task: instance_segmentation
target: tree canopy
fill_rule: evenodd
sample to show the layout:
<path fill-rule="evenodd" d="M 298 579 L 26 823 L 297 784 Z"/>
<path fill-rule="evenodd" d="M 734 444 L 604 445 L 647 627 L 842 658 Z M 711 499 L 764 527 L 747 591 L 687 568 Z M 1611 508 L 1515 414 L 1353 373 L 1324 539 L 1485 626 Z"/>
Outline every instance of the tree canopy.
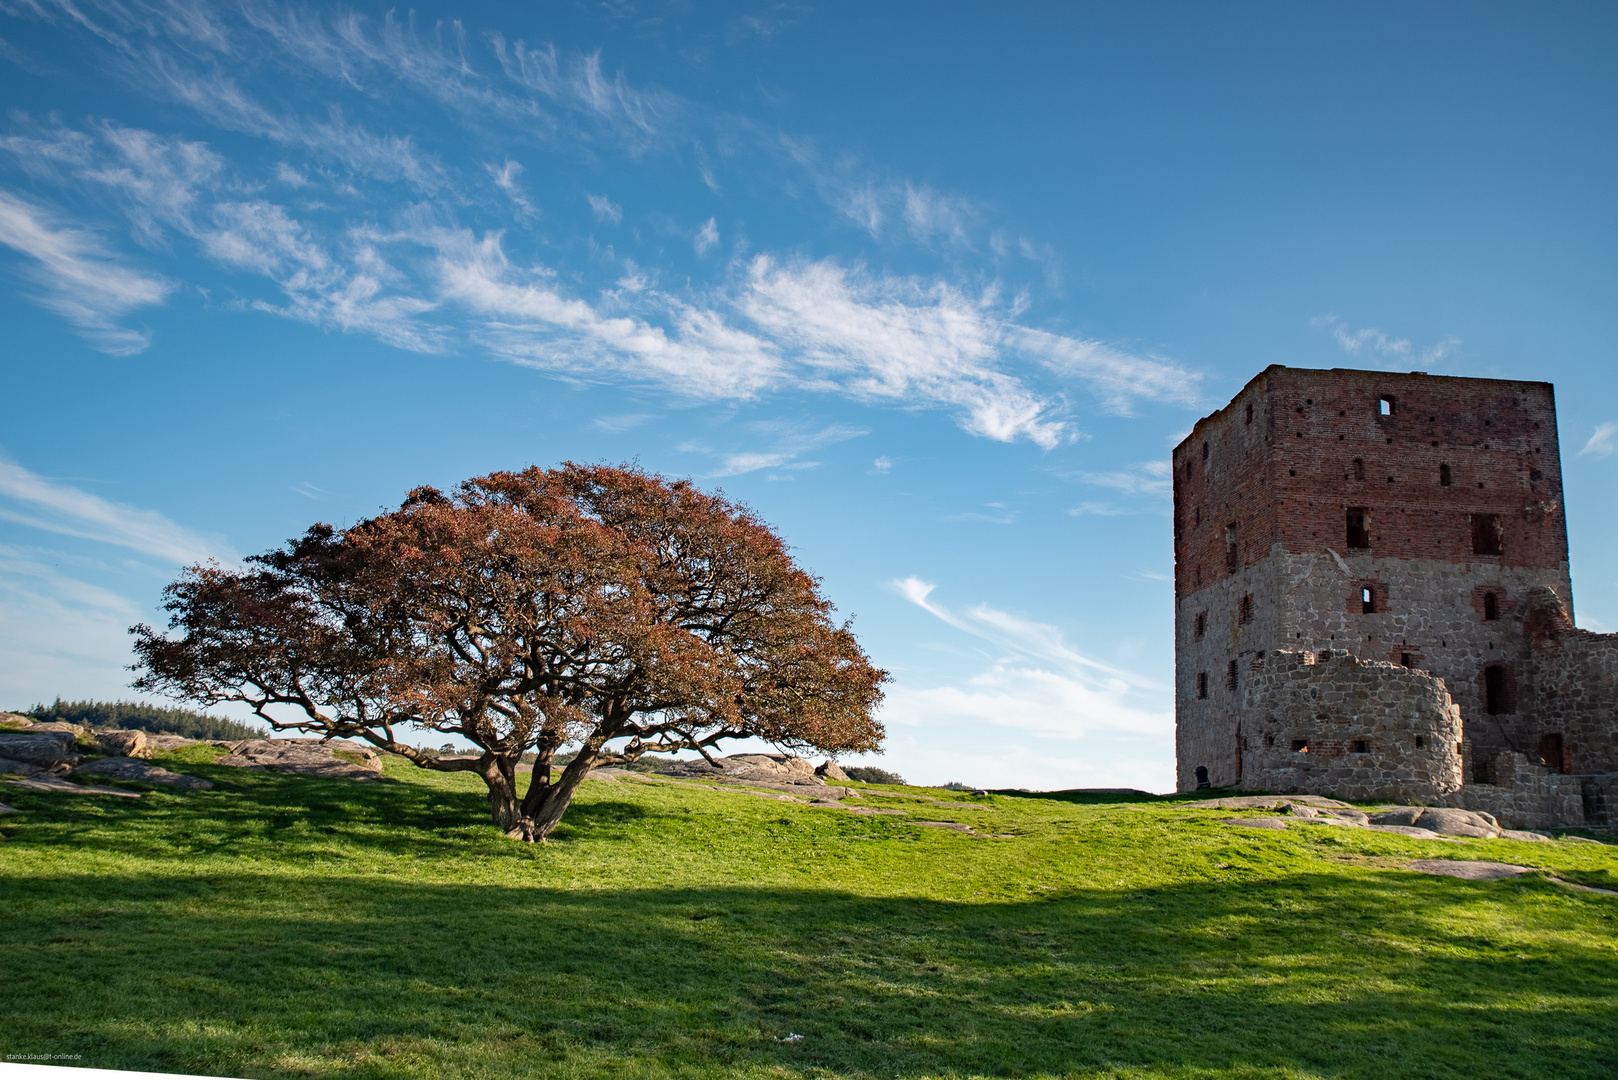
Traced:
<path fill-rule="evenodd" d="M 743 506 L 633 467 L 568 465 L 496 473 L 462 482 L 450 496 L 427 486 L 412 491 L 399 509 L 341 530 L 323 524 L 234 570 L 211 563 L 190 567 L 164 591 L 170 634 L 136 626 L 137 687 L 204 704 L 243 701 L 274 728 L 364 740 L 428 769 L 476 771 L 487 783 L 493 820 L 512 837 L 541 840 L 557 825 L 581 779 L 603 758 L 634 759 L 647 752 L 710 751 L 725 739 L 760 737 L 786 749 L 855 752 L 879 749 L 884 731 L 873 715 L 888 675 L 870 663 L 847 624 L 836 624 L 815 579 L 795 565 L 780 538 Z M 437 757 L 402 741 L 410 729 L 459 735 L 481 750 L 476 757 Z M 532 780 L 521 795 L 517 765 L 532 751 Z M 555 755 L 566 746 L 577 752 L 555 778 Z"/>

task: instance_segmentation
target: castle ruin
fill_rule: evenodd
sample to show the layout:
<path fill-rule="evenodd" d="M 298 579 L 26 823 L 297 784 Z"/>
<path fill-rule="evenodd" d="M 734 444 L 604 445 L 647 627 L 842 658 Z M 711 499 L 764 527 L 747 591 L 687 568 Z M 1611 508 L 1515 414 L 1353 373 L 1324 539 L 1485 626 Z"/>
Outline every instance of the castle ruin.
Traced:
<path fill-rule="evenodd" d="M 1490 811 L 1511 828 L 1609 824 L 1608 799 L 1618 814 L 1618 637 L 1575 629 L 1553 389 L 1546 383 L 1272 366 L 1251 380 L 1227 406 L 1201 420 L 1173 454 L 1176 632 L 1177 779 L 1180 791 L 1207 785 L 1424 803 Z"/>

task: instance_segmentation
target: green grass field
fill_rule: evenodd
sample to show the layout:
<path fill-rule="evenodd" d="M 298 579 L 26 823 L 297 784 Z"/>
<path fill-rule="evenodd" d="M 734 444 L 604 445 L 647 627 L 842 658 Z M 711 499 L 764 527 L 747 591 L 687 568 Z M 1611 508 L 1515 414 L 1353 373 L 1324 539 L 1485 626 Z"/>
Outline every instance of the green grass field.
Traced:
<path fill-rule="evenodd" d="M 1316 826 L 1268 833 L 1225 826 L 1178 800 L 989 795 L 984 810 L 921 809 L 871 790 L 868 803 L 913 809 L 912 817 L 866 817 L 678 783 L 588 782 L 550 845 L 525 847 L 494 832 L 477 781 L 390 762 L 379 785 L 284 776 L 205 765 L 211 748 L 191 747 L 183 770 L 215 781 L 211 792 L 155 792 L 138 801 L 0 791 L 22 813 L 0 816 L 0 1052 L 81 1055 L 80 1066 L 240 1076 L 583 1077 L 1455 1077 L 1618 1077 L 1618 897 L 1572 890 L 1544 874 L 1487 883 L 1423 876 L 1397 868 L 1414 856 L 1520 862 L 1594 885 L 1618 879 L 1618 846 L 1434 841 Z M 958 820 L 1011 839 L 979 839 L 909 821 Z"/>

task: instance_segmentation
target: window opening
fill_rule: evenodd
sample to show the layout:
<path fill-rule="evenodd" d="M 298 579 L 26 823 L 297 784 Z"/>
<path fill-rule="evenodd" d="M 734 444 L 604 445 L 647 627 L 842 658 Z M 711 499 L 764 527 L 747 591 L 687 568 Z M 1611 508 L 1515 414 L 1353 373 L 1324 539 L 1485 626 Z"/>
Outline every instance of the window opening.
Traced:
<path fill-rule="evenodd" d="M 1400 652 L 1400 665 L 1409 669 L 1412 665 L 1412 655 L 1408 652 Z"/>
<path fill-rule="evenodd" d="M 1486 712 L 1490 715 L 1508 714 L 1514 711 L 1510 696 L 1505 667 L 1501 665 L 1491 665 L 1485 668 L 1484 676 Z"/>
<path fill-rule="evenodd" d="M 1415 747 L 1418 749 L 1423 749 L 1425 744 L 1423 736 L 1417 735 L 1415 738 Z"/>
<path fill-rule="evenodd" d="M 1302 753 L 1308 752 L 1308 740 L 1304 739 L 1294 739 L 1291 743 L 1291 748 L 1293 752 Z"/>
<path fill-rule="evenodd" d="M 1483 612 L 1485 620 L 1492 621 L 1499 619 L 1498 608 L 1498 603 L 1496 594 L 1492 592 L 1486 592 L 1483 598 Z"/>
<path fill-rule="evenodd" d="M 1205 611 L 1197 613 L 1194 619 L 1194 640 L 1202 640 L 1206 632 L 1206 624 L 1207 614 Z"/>
<path fill-rule="evenodd" d="M 1349 548 L 1370 548 L 1370 543 L 1366 523 L 1367 509 L 1362 507 L 1349 507 L 1346 512 L 1346 543 Z"/>
<path fill-rule="evenodd" d="M 1500 521 L 1498 514 L 1471 514 L 1471 526 L 1473 545 L 1473 554 L 1498 556 L 1502 554 Z"/>
<path fill-rule="evenodd" d="M 1389 395 L 1381 395 L 1378 402 L 1380 415 L 1385 417 L 1394 415 L 1396 403 L 1394 397 Z"/>
<path fill-rule="evenodd" d="M 1208 697 L 1207 684 L 1207 676 L 1206 672 L 1198 672 L 1196 679 L 1196 696 L 1200 699 L 1205 699 Z"/>
<path fill-rule="evenodd" d="M 1352 475 L 1355 480 L 1362 480 L 1365 478 L 1365 469 L 1363 459 L 1355 458 L 1352 463 Z"/>
<path fill-rule="evenodd" d="M 1245 422 L 1250 424 L 1253 419 L 1253 407 L 1251 403 L 1246 405 L 1245 416 Z"/>
<path fill-rule="evenodd" d="M 1564 757 L 1563 737 L 1561 733 L 1547 733 L 1538 740 L 1538 759 L 1556 773 L 1566 773 Z"/>
<path fill-rule="evenodd" d="M 1273 734 L 1268 734 L 1264 736 L 1264 744 L 1267 748 L 1274 746 L 1275 740 Z"/>
<path fill-rule="evenodd" d="M 1205 441 L 1202 445 L 1201 456 L 1203 461 L 1206 462 L 1209 457 L 1209 444 Z"/>
<path fill-rule="evenodd" d="M 1226 680 L 1228 689 L 1235 691 L 1238 687 L 1238 668 L 1237 661 L 1233 659 L 1228 662 Z"/>
<path fill-rule="evenodd" d="M 1237 534 L 1237 527 L 1234 523 L 1226 527 L 1226 566 L 1227 572 L 1235 573 L 1239 564 Z"/>
<path fill-rule="evenodd" d="M 1376 609 L 1374 591 L 1372 586 L 1367 585 L 1361 587 L 1361 593 L 1362 613 L 1367 614 L 1375 613 Z"/>
<path fill-rule="evenodd" d="M 1442 486 L 1451 486 L 1452 482 L 1451 466 L 1446 463 L 1439 466 L 1439 481 Z"/>
<path fill-rule="evenodd" d="M 1354 740 L 1352 743 L 1352 752 L 1356 754 L 1363 754 L 1368 753 L 1368 744 L 1366 740 Z"/>
<path fill-rule="evenodd" d="M 1242 597 L 1239 603 L 1239 623 L 1249 623 L 1253 620 L 1254 610 L 1254 604 L 1251 594 L 1247 594 Z"/>

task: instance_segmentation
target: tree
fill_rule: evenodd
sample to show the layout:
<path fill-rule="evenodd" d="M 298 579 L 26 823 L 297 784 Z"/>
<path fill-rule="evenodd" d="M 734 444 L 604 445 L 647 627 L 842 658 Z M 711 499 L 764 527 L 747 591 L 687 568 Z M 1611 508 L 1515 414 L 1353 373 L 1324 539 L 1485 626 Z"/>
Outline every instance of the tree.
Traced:
<path fill-rule="evenodd" d="M 364 740 L 429 770 L 478 772 L 487 785 L 493 819 L 508 835 L 534 842 L 551 833 L 590 767 L 651 752 L 695 750 L 705 757 L 723 740 L 758 736 L 786 749 L 814 748 L 831 754 L 879 749 L 884 729 L 873 716 L 888 674 L 870 664 L 847 624 L 835 625 L 815 579 L 795 565 L 781 540 L 745 507 L 635 468 L 569 465 L 497 473 L 465 481 L 449 497 L 427 486 L 412 491 L 400 509 L 340 531 L 322 523 L 237 570 L 213 563 L 189 567 L 164 593 L 171 635 L 136 625 L 136 687 L 199 703 L 244 702 L 273 728 Z M 406 729 L 457 734 L 482 750 L 476 758 L 445 759 L 400 741 Z M 527 751 L 534 756 L 531 782 L 520 795 L 518 764 Z M 569 745 L 578 752 L 553 779 L 554 756 Z"/>

